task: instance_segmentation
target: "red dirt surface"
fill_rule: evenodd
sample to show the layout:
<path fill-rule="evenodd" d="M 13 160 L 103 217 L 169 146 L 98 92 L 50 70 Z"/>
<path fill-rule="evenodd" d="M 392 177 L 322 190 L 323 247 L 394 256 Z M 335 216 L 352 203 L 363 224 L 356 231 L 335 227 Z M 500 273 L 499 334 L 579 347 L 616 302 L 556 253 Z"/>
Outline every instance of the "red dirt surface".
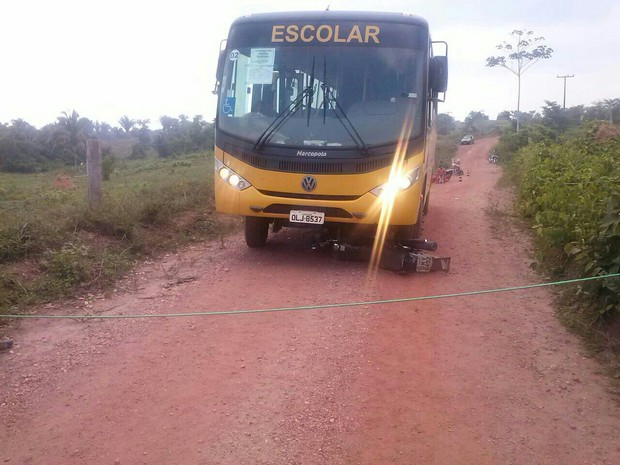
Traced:
<path fill-rule="evenodd" d="M 620 464 L 620 409 L 600 368 L 554 317 L 552 287 L 526 290 L 431 300 L 370 304 L 348 307 L 231 315 L 102 320 L 27 320 L 4 331 L 16 341 L 11 352 L 0 353 L 2 391 L 0 395 L 0 464 L 338 464 Z M 532 249 L 524 233 L 510 224 L 510 191 L 495 187 L 502 169 L 486 161 L 493 139 L 458 148 L 465 176 L 433 187 L 429 214 L 425 218 L 424 235 L 440 243 L 437 254 L 452 256 L 451 272 L 403 275 L 381 270 L 370 277 L 363 262 L 343 262 L 309 249 L 306 232 L 286 229 L 271 237 L 265 250 L 248 250 L 239 234 L 142 265 L 108 297 L 96 296 L 39 309 L 39 313 L 121 315 L 259 309 L 404 298 L 530 284 L 543 280 L 530 268 Z"/>

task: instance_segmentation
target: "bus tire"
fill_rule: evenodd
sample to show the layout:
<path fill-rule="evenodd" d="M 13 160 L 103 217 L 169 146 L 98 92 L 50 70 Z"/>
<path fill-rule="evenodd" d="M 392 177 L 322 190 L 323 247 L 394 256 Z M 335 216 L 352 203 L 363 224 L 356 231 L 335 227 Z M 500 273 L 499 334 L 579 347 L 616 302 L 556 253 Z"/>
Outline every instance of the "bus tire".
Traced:
<path fill-rule="evenodd" d="M 417 223 L 412 225 L 394 226 L 394 240 L 398 243 L 403 241 L 407 241 L 420 238 L 421 234 L 421 224 L 422 222 L 420 218 Z"/>
<path fill-rule="evenodd" d="M 417 222 L 412 228 L 412 237 L 413 239 L 417 239 L 421 237 L 422 233 L 422 220 L 421 215 Z"/>
<path fill-rule="evenodd" d="M 394 238 L 396 242 L 402 241 L 403 240 L 408 241 L 406 240 L 416 239 L 420 238 L 422 231 L 422 216 L 425 215 L 428 208 L 428 195 L 424 195 L 421 200 L 419 205 L 418 212 L 417 220 L 415 224 L 411 225 L 395 226 L 394 229 Z"/>
<path fill-rule="evenodd" d="M 245 238 L 247 246 L 251 248 L 260 248 L 265 246 L 267 240 L 269 224 L 269 220 L 265 218 L 246 216 L 245 219 L 244 226 Z"/>

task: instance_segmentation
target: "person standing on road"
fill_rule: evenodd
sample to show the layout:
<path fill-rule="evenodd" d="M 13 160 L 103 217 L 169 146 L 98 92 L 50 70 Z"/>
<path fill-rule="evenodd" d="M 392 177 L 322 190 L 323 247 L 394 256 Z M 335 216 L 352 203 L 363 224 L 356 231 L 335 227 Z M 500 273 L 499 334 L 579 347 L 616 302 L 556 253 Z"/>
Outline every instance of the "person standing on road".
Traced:
<path fill-rule="evenodd" d="M 438 183 L 445 183 L 445 168 L 442 166 L 440 166 L 437 170 L 436 172 L 437 174 Z"/>

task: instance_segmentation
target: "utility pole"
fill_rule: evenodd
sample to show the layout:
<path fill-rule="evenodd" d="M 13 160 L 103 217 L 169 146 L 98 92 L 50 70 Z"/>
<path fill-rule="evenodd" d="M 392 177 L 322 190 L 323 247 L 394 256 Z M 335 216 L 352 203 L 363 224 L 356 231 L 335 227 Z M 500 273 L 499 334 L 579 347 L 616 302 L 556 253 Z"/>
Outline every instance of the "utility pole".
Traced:
<path fill-rule="evenodd" d="M 102 198 L 102 163 L 101 144 L 100 140 L 94 139 L 87 139 L 87 151 L 86 155 L 88 178 L 88 201 L 89 209 L 95 209 L 101 206 Z"/>
<path fill-rule="evenodd" d="M 565 109 L 566 99 L 566 79 L 574 77 L 574 75 L 567 75 L 559 76 L 558 74 L 557 78 L 559 78 L 563 79 L 564 83 L 563 84 L 563 91 L 564 89 L 563 96 L 563 109 Z"/>

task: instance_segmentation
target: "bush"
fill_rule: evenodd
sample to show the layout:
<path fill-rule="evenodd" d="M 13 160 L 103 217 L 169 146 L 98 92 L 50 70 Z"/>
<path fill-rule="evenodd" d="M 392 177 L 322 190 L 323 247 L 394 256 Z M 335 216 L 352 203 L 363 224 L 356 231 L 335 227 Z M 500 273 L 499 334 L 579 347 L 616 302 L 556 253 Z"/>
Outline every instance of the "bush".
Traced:
<path fill-rule="evenodd" d="M 614 137 L 603 140 L 597 140 L 598 127 L 590 125 L 585 128 L 585 137 L 558 142 L 546 140 L 520 149 L 511 166 L 518 179 L 518 198 L 520 210 L 525 217 L 530 219 L 540 241 L 542 259 L 553 261 L 557 270 L 580 276 L 595 276 L 619 272 L 620 266 L 620 162 L 620 137 Z M 620 314 L 620 279 L 610 279 L 596 282 L 588 286 L 589 292 L 597 297 L 598 317 L 605 318 Z"/>
<path fill-rule="evenodd" d="M 65 287 L 68 288 L 74 285 L 87 281 L 89 277 L 89 271 L 92 267 L 92 259 L 89 247 L 78 241 L 66 243 L 60 250 L 48 250 L 42 264 L 42 268 Z"/>
<path fill-rule="evenodd" d="M 116 164 L 117 160 L 114 156 L 110 155 L 104 155 L 102 161 L 102 176 L 103 180 L 110 180 L 110 178 L 115 169 Z"/>
<path fill-rule="evenodd" d="M 453 159 L 458 147 L 457 142 L 457 136 L 453 135 L 454 136 L 439 136 L 437 140 L 435 159 L 435 167 L 442 166 L 446 168 L 452 166 L 452 159 Z"/>
<path fill-rule="evenodd" d="M 28 223 L 22 223 L 24 224 L 10 225 L 7 227 L 0 229 L 0 263 L 12 261 L 24 257 L 32 247 L 30 227 Z"/>

